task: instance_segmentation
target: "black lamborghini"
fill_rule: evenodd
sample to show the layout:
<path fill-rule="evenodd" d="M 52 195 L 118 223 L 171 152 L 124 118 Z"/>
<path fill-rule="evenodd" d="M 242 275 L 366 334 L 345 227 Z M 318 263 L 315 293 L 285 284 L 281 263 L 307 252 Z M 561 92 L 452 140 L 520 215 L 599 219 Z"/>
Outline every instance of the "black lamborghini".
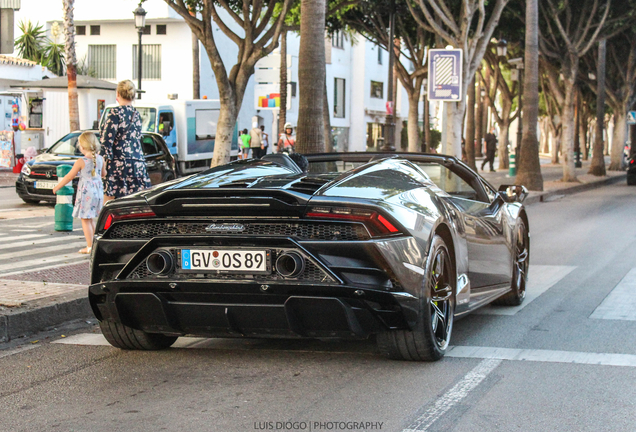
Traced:
<path fill-rule="evenodd" d="M 180 336 L 299 338 L 376 338 L 380 352 L 392 359 L 433 361 L 442 358 L 450 342 L 454 319 L 486 304 L 519 305 L 524 299 L 529 260 L 529 222 L 522 202 L 528 191 L 521 186 L 502 186 L 499 191 L 463 163 L 452 157 L 426 154 L 336 153 L 308 155 L 306 172 L 286 154 L 268 155 L 259 160 L 241 160 L 107 203 L 99 218 L 93 249 L 89 300 L 105 337 L 115 348 L 148 350 L 167 348 Z"/>

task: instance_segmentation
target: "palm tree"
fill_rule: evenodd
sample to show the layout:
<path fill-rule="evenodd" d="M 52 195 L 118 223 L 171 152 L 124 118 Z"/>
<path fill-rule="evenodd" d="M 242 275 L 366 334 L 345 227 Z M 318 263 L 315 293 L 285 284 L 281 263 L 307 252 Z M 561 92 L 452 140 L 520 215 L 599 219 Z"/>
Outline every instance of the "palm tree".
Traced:
<path fill-rule="evenodd" d="M 299 55 L 299 115 L 297 133 L 297 151 L 305 153 L 324 152 L 323 101 L 326 75 L 325 62 L 325 24 L 326 0 L 301 0 L 300 44 Z"/>
<path fill-rule="evenodd" d="M 20 56 L 25 59 L 40 63 L 42 56 L 42 49 L 45 39 L 45 32 L 42 26 L 38 23 L 35 25 L 29 21 L 21 21 L 18 26 L 19 30 L 23 33 L 20 37 L 16 39 L 14 44 L 17 49 Z"/>
<path fill-rule="evenodd" d="M 76 66 L 77 62 L 75 50 L 74 36 L 75 30 L 73 18 L 74 6 L 74 0 L 63 0 L 64 20 L 65 45 L 66 51 L 66 60 L 68 83 L 69 105 L 69 109 L 70 131 L 80 130 L 77 84 L 77 79 Z"/>
<path fill-rule="evenodd" d="M 538 0 L 526 0 L 526 25 L 525 48 L 525 69 L 523 87 L 524 106 L 523 125 L 523 134 L 521 145 L 516 183 L 525 185 L 530 190 L 543 191 L 543 179 L 541 173 L 539 157 L 539 144 L 537 134 L 539 104 L 538 85 L 539 87 L 538 60 L 539 44 L 538 46 L 539 32 L 538 22 L 539 10 Z"/>

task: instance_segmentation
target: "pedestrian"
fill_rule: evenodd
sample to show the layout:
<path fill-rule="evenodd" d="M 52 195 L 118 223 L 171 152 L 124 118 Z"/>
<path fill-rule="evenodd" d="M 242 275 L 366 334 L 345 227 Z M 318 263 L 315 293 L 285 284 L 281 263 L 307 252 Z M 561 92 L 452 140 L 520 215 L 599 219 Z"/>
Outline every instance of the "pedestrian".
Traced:
<path fill-rule="evenodd" d="M 280 135 L 279 140 L 277 144 L 277 152 L 284 152 L 293 153 L 295 146 L 295 138 L 293 135 L 293 126 L 289 123 L 284 124 L 284 133 Z"/>
<path fill-rule="evenodd" d="M 131 80 L 125 80 L 118 83 L 116 93 L 116 99 L 119 105 L 109 111 L 100 131 L 100 139 L 102 148 L 101 153 L 105 161 L 106 173 L 104 202 L 143 190 L 151 186 L 141 145 L 142 132 L 142 122 L 140 114 L 132 105 L 136 90 Z"/>
<path fill-rule="evenodd" d="M 260 128 L 254 125 L 250 132 L 250 146 L 252 153 L 252 157 L 259 160 L 262 155 L 261 151 L 262 147 L 262 132 Z"/>
<path fill-rule="evenodd" d="M 241 140 L 241 144 L 242 152 L 243 156 L 242 159 L 247 159 L 249 156 L 250 144 L 251 138 L 249 134 L 248 135 L 248 131 L 246 128 L 242 131 L 242 135 L 240 136 Z"/>
<path fill-rule="evenodd" d="M 75 162 L 70 172 L 60 180 L 53 190 L 54 194 L 67 184 L 73 180 L 79 172 L 80 178 L 77 188 L 77 192 L 72 217 L 81 219 L 82 227 L 87 246 L 77 252 L 84 254 L 90 254 L 95 230 L 95 219 L 103 206 L 104 194 L 102 179 L 106 174 L 104 159 L 98 154 L 100 149 L 99 140 L 93 132 L 83 132 L 79 138 L 79 148 L 83 156 Z"/>
<path fill-rule="evenodd" d="M 268 135 L 265 131 L 265 126 L 261 124 L 260 128 L 262 132 L 262 138 L 261 153 L 261 157 L 267 154 L 269 144 L 268 139 Z"/>
<path fill-rule="evenodd" d="M 497 139 L 495 135 L 495 130 L 493 127 L 490 132 L 486 134 L 485 140 L 486 142 L 486 157 L 482 163 L 481 169 L 483 172 L 485 164 L 489 162 L 490 166 L 490 172 L 495 172 L 494 167 L 494 160 L 497 149 Z"/>

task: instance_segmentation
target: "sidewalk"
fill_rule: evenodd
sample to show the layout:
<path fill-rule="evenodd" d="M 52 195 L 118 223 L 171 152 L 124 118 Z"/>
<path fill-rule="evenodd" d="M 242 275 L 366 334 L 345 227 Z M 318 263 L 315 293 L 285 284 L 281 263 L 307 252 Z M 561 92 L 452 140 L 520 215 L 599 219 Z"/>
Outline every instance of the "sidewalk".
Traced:
<path fill-rule="evenodd" d="M 15 187 L 15 183 L 18 177 L 18 174 L 14 174 L 11 169 L 0 168 L 0 188 L 11 187 Z"/>
<path fill-rule="evenodd" d="M 13 275 L 0 275 L 0 342 L 4 342 L 38 332 L 77 319 L 89 319 L 93 318 L 87 298 L 87 286 L 89 282 L 88 261 L 54 268 L 20 272 Z M 550 159 L 541 158 L 544 191 L 538 192 L 531 191 L 524 204 L 529 205 L 548 200 L 553 197 L 577 193 L 586 190 L 619 182 L 626 181 L 626 172 L 608 172 L 606 177 L 596 177 L 588 174 L 590 161 L 583 161 L 583 167 L 575 170 L 579 182 L 571 183 L 564 183 L 559 180 L 562 176 L 562 166 L 550 164 Z M 494 172 L 478 172 L 494 186 L 498 188 L 501 184 L 514 184 L 514 178 L 509 178 L 507 169 Z M 0 171 L 0 188 L 5 180 L 17 175 Z M 498 166 L 497 159 L 494 166 Z"/>

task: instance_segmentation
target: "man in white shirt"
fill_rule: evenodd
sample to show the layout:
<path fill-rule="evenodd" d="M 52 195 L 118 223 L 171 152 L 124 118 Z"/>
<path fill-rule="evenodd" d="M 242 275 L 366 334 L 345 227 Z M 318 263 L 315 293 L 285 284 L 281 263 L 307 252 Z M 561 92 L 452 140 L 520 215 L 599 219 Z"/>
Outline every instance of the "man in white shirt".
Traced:
<path fill-rule="evenodd" d="M 252 157 L 257 159 L 261 158 L 263 154 L 262 151 L 262 144 L 263 138 L 261 129 L 256 126 L 251 129 L 250 134 L 251 138 L 250 145 L 252 152 Z"/>

